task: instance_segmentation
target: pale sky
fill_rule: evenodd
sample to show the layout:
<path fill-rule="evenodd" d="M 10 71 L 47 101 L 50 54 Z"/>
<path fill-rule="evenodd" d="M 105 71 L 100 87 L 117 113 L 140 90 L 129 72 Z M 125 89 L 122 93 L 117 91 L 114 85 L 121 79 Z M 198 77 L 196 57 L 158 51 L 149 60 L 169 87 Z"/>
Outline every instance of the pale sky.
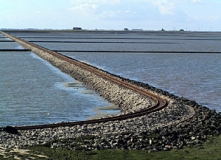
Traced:
<path fill-rule="evenodd" d="M 106 29 L 121 30 L 124 28 L 133 29 L 156 30 L 160 30 L 163 28 L 166 30 L 177 30 L 181 29 L 195 31 L 221 31 L 221 0 L 0 0 L 0 28 L 15 28 L 22 29 L 27 28 L 50 29 L 70 29 L 74 27 L 80 27 L 84 29 Z"/>

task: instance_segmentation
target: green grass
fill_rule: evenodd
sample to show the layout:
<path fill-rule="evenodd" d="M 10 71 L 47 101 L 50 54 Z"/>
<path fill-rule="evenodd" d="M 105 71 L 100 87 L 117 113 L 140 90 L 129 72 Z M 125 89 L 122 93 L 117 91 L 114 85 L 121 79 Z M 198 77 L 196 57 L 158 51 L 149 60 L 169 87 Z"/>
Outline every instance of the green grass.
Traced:
<path fill-rule="evenodd" d="M 137 160 L 178 160 L 182 159 L 193 160 L 221 160 L 221 136 L 217 136 L 219 137 L 214 137 L 209 140 L 203 144 L 199 146 L 190 147 L 186 147 L 180 150 L 163 151 L 157 152 L 151 152 L 139 150 L 134 151 L 124 150 L 112 150 L 90 151 L 76 151 L 64 149 L 53 149 L 46 147 L 37 146 L 28 148 L 30 150 L 29 152 L 32 157 L 36 157 L 36 159 L 40 159 L 63 160 L 70 160 L 74 159 L 85 160 Z M 13 155 L 8 157 L 7 159 L 13 159 L 14 156 L 21 157 L 24 159 L 28 157 L 28 155 L 20 155 L 13 153 Z M 49 158 L 43 158 L 35 156 L 37 155 L 44 155 L 48 157 Z M 0 159 L 4 159 L 4 158 L 0 156 Z"/>

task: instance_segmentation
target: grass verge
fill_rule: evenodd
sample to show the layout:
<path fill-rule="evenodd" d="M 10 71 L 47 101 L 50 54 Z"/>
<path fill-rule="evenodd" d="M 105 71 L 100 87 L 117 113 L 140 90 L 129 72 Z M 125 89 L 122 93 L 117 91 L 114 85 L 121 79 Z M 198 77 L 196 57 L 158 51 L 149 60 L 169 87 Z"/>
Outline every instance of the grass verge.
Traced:
<path fill-rule="evenodd" d="M 73 160 L 77 159 L 82 160 L 119 160 L 160 160 L 158 159 L 167 160 L 189 159 L 196 160 L 221 160 L 221 134 L 220 136 L 211 138 L 206 142 L 199 146 L 190 147 L 186 147 L 180 150 L 163 151 L 157 152 L 150 152 L 142 150 L 128 151 L 130 150 L 112 150 L 80 151 L 76 151 L 64 149 L 53 149 L 48 147 L 38 146 L 26 148 L 26 151 L 28 148 L 30 157 L 26 154 L 21 156 L 21 153 L 12 152 L 12 154 L 7 156 L 7 159 L 12 159 L 20 157 L 22 159 L 28 159 L 31 157 L 35 159 L 64 160 Z M 6 157 L 0 156 L 0 159 L 6 159 Z M 42 156 L 35 156 L 40 155 Z"/>

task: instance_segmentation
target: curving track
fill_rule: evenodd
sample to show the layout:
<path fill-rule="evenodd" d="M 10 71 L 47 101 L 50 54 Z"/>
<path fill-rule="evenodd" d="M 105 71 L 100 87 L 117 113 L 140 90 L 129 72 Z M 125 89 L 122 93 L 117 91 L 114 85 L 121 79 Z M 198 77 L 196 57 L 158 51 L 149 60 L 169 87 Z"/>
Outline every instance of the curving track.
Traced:
<path fill-rule="evenodd" d="M 162 109 L 167 106 L 167 101 L 161 97 L 150 92 L 145 89 L 135 85 L 123 80 L 120 78 L 103 71 L 92 66 L 79 61 L 69 57 L 52 51 L 32 43 L 28 42 L 24 40 L 10 35 L 6 33 L 2 32 L 4 35 L 19 43 L 26 48 L 32 50 L 34 53 L 37 48 L 38 50 L 43 51 L 47 53 L 52 55 L 57 58 L 63 60 L 79 67 L 83 69 L 93 73 L 100 77 L 117 84 L 118 85 L 127 88 L 152 99 L 155 103 L 152 107 L 146 108 L 134 113 L 130 113 L 128 114 L 105 118 L 99 119 L 90 120 L 73 122 L 65 122 L 53 124 L 38 125 L 32 126 L 16 126 L 15 128 L 18 130 L 40 129 L 47 128 L 52 128 L 64 126 L 72 126 L 77 125 L 90 124 L 106 122 L 110 121 L 123 120 L 140 116 L 161 110 Z"/>

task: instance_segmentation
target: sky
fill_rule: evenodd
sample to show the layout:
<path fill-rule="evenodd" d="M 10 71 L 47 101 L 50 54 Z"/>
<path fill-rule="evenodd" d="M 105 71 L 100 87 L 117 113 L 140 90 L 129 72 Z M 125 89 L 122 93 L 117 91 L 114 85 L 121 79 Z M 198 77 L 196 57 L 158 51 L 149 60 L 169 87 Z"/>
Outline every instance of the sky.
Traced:
<path fill-rule="evenodd" d="M 71 29 L 74 27 L 80 27 L 83 29 L 95 30 L 93 29 L 118 30 L 122 30 L 125 28 L 132 29 L 155 30 L 161 30 L 162 28 L 166 30 L 179 30 L 181 29 L 193 31 L 221 31 L 221 0 L 0 0 L 0 28 L 4 28 L 23 29 L 27 28 L 46 29 Z"/>

